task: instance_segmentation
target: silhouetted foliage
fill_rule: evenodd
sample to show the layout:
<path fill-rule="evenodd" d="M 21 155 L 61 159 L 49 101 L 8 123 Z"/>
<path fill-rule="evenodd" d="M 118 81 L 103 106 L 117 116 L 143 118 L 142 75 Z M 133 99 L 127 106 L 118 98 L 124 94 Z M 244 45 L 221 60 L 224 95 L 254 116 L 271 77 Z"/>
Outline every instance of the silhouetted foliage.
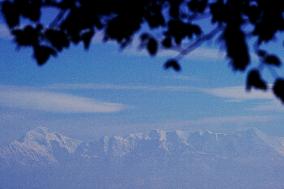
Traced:
<path fill-rule="evenodd" d="M 49 58 L 56 55 L 73 44 L 83 43 L 85 49 L 89 48 L 93 37 L 100 30 L 104 35 L 104 41 L 116 41 L 122 49 L 128 46 L 132 41 L 135 35 L 140 35 L 141 47 L 147 50 L 150 56 L 155 56 L 163 49 L 171 49 L 178 50 L 178 55 L 165 62 L 164 68 L 171 68 L 178 72 L 182 69 L 178 61 L 208 40 L 216 41 L 225 47 L 227 57 L 233 70 L 245 72 L 249 69 L 247 80 L 247 90 L 254 89 L 268 90 L 269 86 L 261 76 L 264 67 L 272 71 L 275 82 L 272 89 L 275 95 L 284 103 L 283 81 L 276 73 L 275 69 L 281 66 L 281 59 L 275 54 L 267 53 L 266 44 L 273 41 L 284 29 L 284 0 L 278 0 L 152 0 L 4 0 L 1 4 L 2 13 L 17 45 L 21 47 L 32 47 L 34 56 L 39 65 L 45 64 Z M 48 22 L 42 19 L 42 14 L 48 9 L 52 9 L 58 12 Z M 250 68 L 252 52 L 251 48 L 259 58 L 259 67 Z"/>
<path fill-rule="evenodd" d="M 264 90 L 267 90 L 267 86 L 266 82 L 262 79 L 260 74 L 258 70 L 256 69 L 251 70 L 248 74 L 247 81 L 247 90 L 251 90 L 253 88 Z"/>
<path fill-rule="evenodd" d="M 283 104 L 284 102 L 284 79 L 277 79 L 275 83 L 274 82 L 273 90 L 274 94 L 282 101 Z"/>
<path fill-rule="evenodd" d="M 171 68 L 175 70 L 176 71 L 180 71 L 181 69 L 180 65 L 178 64 L 177 60 L 173 59 L 168 60 L 164 65 L 164 68 L 167 69 Z"/>

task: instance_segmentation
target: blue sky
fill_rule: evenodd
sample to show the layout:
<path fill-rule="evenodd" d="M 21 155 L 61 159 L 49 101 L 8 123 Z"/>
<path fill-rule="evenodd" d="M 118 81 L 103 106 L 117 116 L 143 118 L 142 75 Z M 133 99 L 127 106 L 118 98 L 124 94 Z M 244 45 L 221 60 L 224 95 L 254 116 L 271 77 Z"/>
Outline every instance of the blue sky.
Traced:
<path fill-rule="evenodd" d="M 99 39 L 95 39 L 89 51 L 84 51 L 81 45 L 75 46 L 65 51 L 42 67 L 38 67 L 32 57 L 30 49 L 17 49 L 3 25 L 0 25 L 0 125 L 1 129 L 0 138 L 2 143 L 22 134 L 29 129 L 40 126 L 48 127 L 54 130 L 61 131 L 75 137 L 90 139 L 101 135 L 124 134 L 131 132 L 147 131 L 151 129 L 193 129 L 231 130 L 252 127 L 257 127 L 268 132 L 278 134 L 284 133 L 283 125 L 284 121 L 283 115 L 284 109 L 271 93 L 264 93 L 256 91 L 245 93 L 245 74 L 232 71 L 223 54 L 212 45 L 204 45 L 185 58 L 182 62 L 183 69 L 181 73 L 163 69 L 163 64 L 167 58 L 176 55 L 171 51 L 163 51 L 157 58 L 152 58 L 142 51 L 138 51 L 135 45 L 121 52 L 116 44 L 101 44 Z M 253 56 L 253 62 L 258 60 Z"/>

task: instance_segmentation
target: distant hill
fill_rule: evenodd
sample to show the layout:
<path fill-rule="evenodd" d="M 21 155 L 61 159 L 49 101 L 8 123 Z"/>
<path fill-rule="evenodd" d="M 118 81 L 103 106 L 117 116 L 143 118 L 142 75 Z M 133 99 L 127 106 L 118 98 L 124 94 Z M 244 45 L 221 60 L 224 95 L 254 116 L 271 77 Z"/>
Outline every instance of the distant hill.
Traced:
<path fill-rule="evenodd" d="M 255 129 L 251 129 L 228 134 L 207 131 L 193 132 L 186 132 L 180 131 L 168 132 L 161 130 L 154 130 L 148 133 L 131 134 L 123 137 L 119 136 L 105 137 L 93 142 L 86 142 L 70 138 L 58 133 L 54 133 L 43 127 L 39 127 L 26 133 L 24 137 L 0 148 L 0 188 L 11 189 L 28 189 L 32 188 L 49 189 L 57 189 L 62 188 L 75 189 L 82 188 L 86 189 L 97 188 L 117 189 L 138 188 L 155 188 L 172 189 L 179 188 L 208 189 L 213 188 L 220 189 L 224 188 L 237 189 L 243 188 L 248 189 L 277 189 L 284 188 L 284 138 L 269 136 Z"/>

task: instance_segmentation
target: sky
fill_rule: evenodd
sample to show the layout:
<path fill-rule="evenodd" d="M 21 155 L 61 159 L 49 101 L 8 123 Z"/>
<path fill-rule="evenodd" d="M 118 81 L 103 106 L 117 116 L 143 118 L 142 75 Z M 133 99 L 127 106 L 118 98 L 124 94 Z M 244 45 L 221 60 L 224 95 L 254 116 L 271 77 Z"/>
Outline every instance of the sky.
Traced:
<path fill-rule="evenodd" d="M 284 108 L 278 100 L 269 92 L 252 91 L 247 93 L 245 89 L 246 74 L 232 71 L 222 51 L 213 44 L 205 44 L 184 58 L 181 63 L 182 71 L 178 73 L 171 70 L 163 70 L 163 63 L 169 58 L 177 54 L 172 51 L 163 51 L 156 57 L 149 57 L 145 51 L 140 51 L 135 44 L 122 51 L 115 43 L 101 43 L 99 37 L 94 39 L 89 51 L 85 51 L 81 45 L 71 47 L 61 53 L 58 57 L 50 59 L 46 65 L 39 67 L 32 57 L 31 49 L 18 49 L 3 24 L 0 24 L 0 144 L 5 143 L 23 135 L 27 130 L 41 126 L 78 138 L 83 138 L 87 140 L 105 135 L 122 135 L 132 132 L 142 132 L 157 129 L 173 130 L 177 129 L 188 130 L 206 130 L 230 131 L 252 127 L 256 127 L 266 132 L 277 135 L 284 135 Z M 257 64 L 257 59 L 253 57 L 253 62 Z"/>

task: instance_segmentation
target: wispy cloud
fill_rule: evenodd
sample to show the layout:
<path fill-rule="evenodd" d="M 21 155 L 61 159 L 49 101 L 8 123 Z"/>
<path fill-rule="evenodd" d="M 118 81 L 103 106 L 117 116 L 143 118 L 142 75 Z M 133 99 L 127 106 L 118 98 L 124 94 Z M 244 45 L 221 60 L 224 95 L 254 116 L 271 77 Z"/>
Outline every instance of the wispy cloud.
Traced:
<path fill-rule="evenodd" d="M 11 39 L 11 35 L 9 30 L 6 25 L 0 23 L 0 38 L 3 39 Z"/>
<path fill-rule="evenodd" d="M 222 60 L 224 61 L 226 56 L 224 50 L 219 49 L 215 47 L 202 46 L 192 51 L 185 56 L 186 59 L 203 61 L 201 60 L 214 60 L 214 61 L 218 60 Z M 149 55 L 146 49 L 141 50 L 140 45 L 140 41 L 139 37 L 135 37 L 130 45 L 124 49 L 123 48 L 123 52 L 125 55 L 132 56 L 142 56 L 149 57 Z M 157 55 L 157 57 L 163 57 L 170 58 L 174 57 L 179 54 L 180 50 L 168 49 L 160 49 Z M 98 32 L 93 39 L 92 43 L 95 44 L 99 44 L 103 42 L 104 36 L 103 32 Z M 108 45 L 115 44 L 114 41 L 108 41 Z"/>
<path fill-rule="evenodd" d="M 272 91 L 265 92 L 257 90 L 253 90 L 249 92 L 246 91 L 244 87 L 245 86 L 234 86 L 232 87 L 226 87 L 216 88 L 200 89 L 200 91 L 205 93 L 211 95 L 222 98 L 224 98 L 231 101 L 238 101 L 257 100 L 272 100 L 275 98 L 271 92 Z"/>
<path fill-rule="evenodd" d="M 47 87 L 48 89 L 65 90 L 124 90 L 143 91 L 154 91 L 152 92 L 158 91 L 177 92 L 192 92 L 196 91 L 196 89 L 192 87 L 186 86 L 178 86 L 172 85 L 164 86 L 144 85 L 133 85 L 113 84 L 102 84 L 91 83 L 87 84 L 56 84 L 50 85 Z"/>
<path fill-rule="evenodd" d="M 244 86 L 233 86 L 229 87 L 211 88 L 201 88 L 184 85 L 141 85 L 137 84 L 133 85 L 127 84 L 110 84 L 104 83 L 106 84 L 88 83 L 60 83 L 56 84 L 52 84 L 46 87 L 47 89 L 62 90 L 124 90 L 143 91 L 156 92 L 154 91 L 173 92 L 194 92 L 201 93 L 225 99 L 229 101 L 233 101 L 238 102 L 250 100 L 274 100 L 275 98 L 270 91 L 266 92 L 255 90 L 248 92 L 245 90 Z M 181 76 L 175 79 L 187 80 L 192 78 L 185 76 Z"/>
<path fill-rule="evenodd" d="M 276 98 L 271 90 L 265 92 L 258 90 L 253 90 L 249 92 L 245 90 L 244 86 L 236 86 L 232 87 L 215 88 L 205 89 L 200 89 L 200 91 L 213 96 L 225 99 L 227 101 L 235 102 L 239 102 L 256 101 L 253 106 L 246 109 L 257 112 L 283 112 L 284 110 L 284 106 Z"/>
<path fill-rule="evenodd" d="M 190 123 L 192 125 L 198 126 L 201 125 L 218 125 L 216 126 L 229 125 L 242 126 L 244 125 L 262 123 L 260 124 L 267 123 L 268 123 L 272 121 L 275 121 L 275 117 L 273 116 L 265 116 L 253 115 L 245 116 L 241 115 L 237 115 L 235 116 L 228 116 L 212 117 L 200 118 L 202 119 L 195 120 Z"/>
<path fill-rule="evenodd" d="M 105 113 L 116 112 L 124 110 L 126 107 L 125 105 L 117 103 L 104 102 L 96 100 L 92 98 L 81 97 L 69 94 L 53 92 L 38 90 L 34 88 L 24 88 L 12 86 L 0 86 L 0 106 L 5 107 L 17 108 L 22 109 L 42 111 L 48 112 L 65 113 Z"/>
<path fill-rule="evenodd" d="M 163 85 L 165 86 L 157 85 L 143 85 L 135 84 L 137 85 L 121 84 L 110 84 L 82 83 L 72 84 L 64 83 L 59 84 L 53 84 L 46 87 L 46 89 L 57 90 L 103 90 L 126 91 L 132 91 L 155 92 L 164 92 L 187 93 L 199 93 L 204 95 L 208 95 L 212 97 L 216 97 L 222 99 L 227 102 L 234 102 L 245 103 L 249 101 L 256 101 L 252 104 L 246 106 L 247 110 L 253 111 L 264 112 L 275 112 L 284 111 L 284 107 L 276 99 L 276 98 L 271 91 L 264 92 L 257 90 L 253 90 L 249 92 L 246 91 L 244 86 L 218 87 L 220 88 L 201 88 L 184 85 Z M 177 79 L 189 79 L 191 78 L 185 77 Z"/>
<path fill-rule="evenodd" d="M 183 75 L 179 74 L 180 75 L 165 76 L 166 79 L 171 79 L 179 81 L 185 81 L 198 82 L 205 81 L 202 77 L 202 79 L 192 75 L 192 76 L 187 75 Z"/>
<path fill-rule="evenodd" d="M 256 105 L 250 109 L 250 110 L 258 112 L 284 112 L 284 108 L 283 104 L 282 104 L 276 100 L 272 100 L 270 101 L 264 102 L 260 104 Z"/>
<path fill-rule="evenodd" d="M 189 120 L 170 120 L 163 122 L 150 123 L 132 124 L 130 126 L 139 129 L 158 129 L 175 130 L 179 129 L 186 130 L 205 130 L 203 129 L 212 130 L 223 130 L 242 129 L 252 127 L 265 126 L 277 122 L 282 119 L 276 116 L 270 115 L 233 115 L 228 116 L 224 115 L 225 116 L 213 116 L 203 117 L 195 119 Z M 130 125 L 125 124 L 129 129 Z"/>
<path fill-rule="evenodd" d="M 200 47 L 189 53 L 185 57 L 186 59 L 199 60 L 224 60 L 225 58 L 225 54 L 224 52 L 217 49 L 217 48 Z M 139 50 L 139 49 L 132 46 L 126 49 L 125 48 L 125 53 L 132 56 L 149 56 L 146 50 Z M 179 52 L 174 50 L 160 50 L 158 54 L 158 57 L 169 57 L 167 58 L 173 57 L 179 54 Z"/>

